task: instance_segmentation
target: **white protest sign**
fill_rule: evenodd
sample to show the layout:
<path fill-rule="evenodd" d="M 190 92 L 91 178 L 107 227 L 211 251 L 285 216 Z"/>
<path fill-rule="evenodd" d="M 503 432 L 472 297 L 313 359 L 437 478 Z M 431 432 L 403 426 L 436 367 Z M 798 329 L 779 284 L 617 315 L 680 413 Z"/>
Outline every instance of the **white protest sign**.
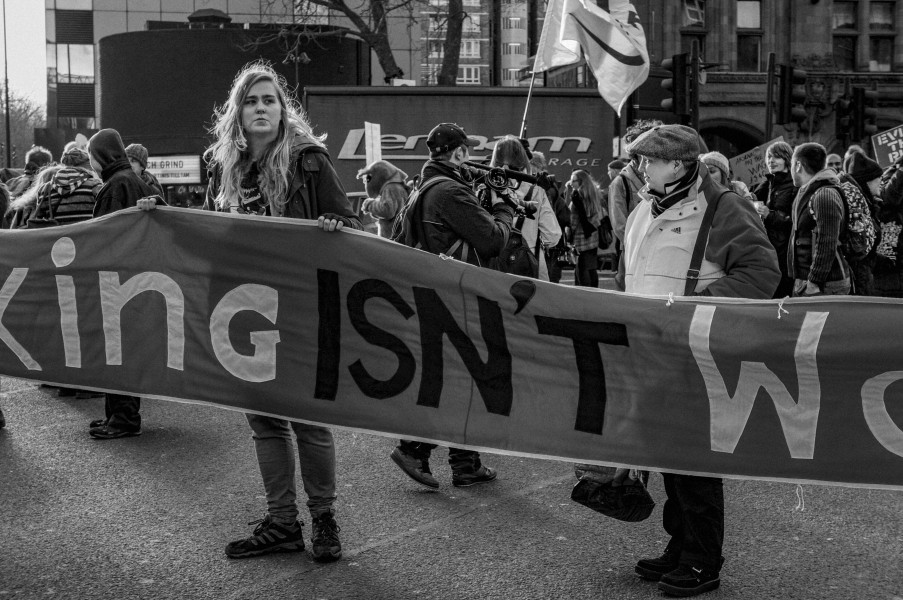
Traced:
<path fill-rule="evenodd" d="M 780 136 L 753 149 L 729 159 L 734 179 L 742 181 L 751 189 L 757 184 L 765 180 L 767 169 L 765 162 L 765 150 L 774 143 L 785 140 Z"/>

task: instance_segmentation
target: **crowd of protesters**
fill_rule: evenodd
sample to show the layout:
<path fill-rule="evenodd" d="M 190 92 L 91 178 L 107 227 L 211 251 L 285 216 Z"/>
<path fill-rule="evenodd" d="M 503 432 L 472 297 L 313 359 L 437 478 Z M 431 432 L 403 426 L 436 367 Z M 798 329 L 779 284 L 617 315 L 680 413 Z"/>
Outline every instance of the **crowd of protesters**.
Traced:
<path fill-rule="evenodd" d="M 506 270 L 501 263 L 514 254 L 513 240 L 535 259 L 531 277 L 558 282 L 563 264 L 574 268 L 576 286 L 599 287 L 600 255 L 613 256 L 618 287 L 630 293 L 715 296 L 758 299 L 835 294 L 900 295 L 899 287 L 886 286 L 887 273 L 899 276 L 903 243 L 903 158 L 884 170 L 860 148 L 851 148 L 842 159 L 815 143 L 770 145 L 765 152 L 766 180 L 752 189 L 732 178 L 729 160 L 720 152 L 708 152 L 697 130 L 645 120 L 630 127 L 625 136 L 627 157 L 608 163 L 608 185 L 600 185 L 585 168 L 574 170 L 562 187 L 546 171 L 545 157 L 513 134 L 498 140 L 487 168 L 504 169 L 512 179 L 507 189 L 474 186 L 470 149 L 480 143 L 455 123 L 441 122 L 428 133 L 429 159 L 413 179 L 386 160 L 374 162 L 359 171 L 367 196 L 360 211 L 377 219 L 379 236 L 482 268 Z M 285 81 L 264 63 L 251 63 L 238 73 L 211 131 L 216 140 L 205 154 L 211 174 L 204 208 L 226 213 L 316 220 L 323 231 L 364 228 L 332 164 L 321 135 L 315 134 L 301 106 L 287 93 Z M 4 228 L 31 228 L 73 224 L 134 206 L 149 211 L 162 202 L 163 189 L 147 168 L 148 150 L 140 144 L 125 146 L 118 132 L 104 128 L 83 145 L 68 143 L 57 164 L 46 148 L 29 150 L 23 175 L 0 185 Z M 232 558 L 305 550 L 297 499 L 295 452 L 312 522 L 311 553 L 317 561 L 333 561 L 343 554 L 334 509 L 336 497 L 335 445 L 330 429 L 271 417 L 247 414 L 266 497 L 266 512 L 250 536 L 227 544 L 225 553 Z M 662 522 L 671 539 L 660 557 L 639 560 L 635 572 L 671 595 L 691 596 L 719 587 L 724 533 L 724 503 L 722 479 L 664 473 L 666 501 Z M 106 416 L 90 423 L 89 434 L 96 439 L 126 438 L 141 434 L 140 397 L 106 393 Z M 428 464 L 434 444 L 402 439 L 389 457 L 409 478 L 429 488 L 441 487 Z M 451 484 L 459 487 L 493 482 L 498 475 L 474 450 L 450 448 Z M 60 388 L 59 395 L 89 398 L 100 393 Z"/>

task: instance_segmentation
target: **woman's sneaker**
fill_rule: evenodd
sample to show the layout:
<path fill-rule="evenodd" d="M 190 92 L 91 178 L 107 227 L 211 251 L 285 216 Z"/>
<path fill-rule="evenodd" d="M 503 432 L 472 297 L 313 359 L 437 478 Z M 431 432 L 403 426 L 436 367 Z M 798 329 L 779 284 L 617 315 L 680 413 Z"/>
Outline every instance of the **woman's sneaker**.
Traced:
<path fill-rule="evenodd" d="M 314 559 L 320 562 L 329 562 L 337 560 L 342 557 L 342 549 L 338 534 L 340 530 L 332 514 L 326 513 L 318 517 L 313 517 L 312 522 L 312 546 L 311 553 Z"/>
<path fill-rule="evenodd" d="M 225 549 L 226 555 L 231 558 L 243 558 L 278 552 L 296 552 L 305 550 L 302 532 L 302 522 L 296 521 L 288 526 L 272 521 L 268 513 L 264 518 L 250 523 L 248 525 L 257 525 L 250 537 L 229 543 Z"/>

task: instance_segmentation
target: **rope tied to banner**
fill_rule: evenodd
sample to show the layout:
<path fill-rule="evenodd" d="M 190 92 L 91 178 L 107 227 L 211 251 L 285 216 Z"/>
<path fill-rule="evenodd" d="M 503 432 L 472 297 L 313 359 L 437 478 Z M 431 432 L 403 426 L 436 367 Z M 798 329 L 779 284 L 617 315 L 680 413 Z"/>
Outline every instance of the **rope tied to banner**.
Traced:
<path fill-rule="evenodd" d="M 783 308 L 784 301 L 789 297 L 785 297 L 781 299 L 778 305 L 778 319 L 780 320 L 782 317 L 782 313 L 787 314 L 790 312 Z"/>
<path fill-rule="evenodd" d="M 798 483 L 796 489 L 796 494 L 798 499 L 798 503 L 795 509 L 801 511 L 805 511 L 804 491 L 802 485 Z"/>

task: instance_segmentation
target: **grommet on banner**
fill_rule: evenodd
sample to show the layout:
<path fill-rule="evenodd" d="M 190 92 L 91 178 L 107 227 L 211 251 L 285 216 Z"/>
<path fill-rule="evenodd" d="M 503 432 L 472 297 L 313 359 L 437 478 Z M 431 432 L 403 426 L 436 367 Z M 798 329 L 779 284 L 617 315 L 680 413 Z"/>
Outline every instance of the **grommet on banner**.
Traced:
<path fill-rule="evenodd" d="M 794 510 L 805 511 L 804 491 L 801 484 L 797 484 L 796 492 L 798 500 L 798 504 Z"/>
<path fill-rule="evenodd" d="M 783 297 L 780 301 L 778 305 L 778 317 L 779 321 L 782 317 L 781 313 L 788 314 L 790 312 L 783 308 L 783 304 L 787 297 Z"/>
<path fill-rule="evenodd" d="M 668 301 L 666 302 L 666 306 L 669 307 L 674 303 L 673 292 L 669 292 L 668 297 Z"/>

